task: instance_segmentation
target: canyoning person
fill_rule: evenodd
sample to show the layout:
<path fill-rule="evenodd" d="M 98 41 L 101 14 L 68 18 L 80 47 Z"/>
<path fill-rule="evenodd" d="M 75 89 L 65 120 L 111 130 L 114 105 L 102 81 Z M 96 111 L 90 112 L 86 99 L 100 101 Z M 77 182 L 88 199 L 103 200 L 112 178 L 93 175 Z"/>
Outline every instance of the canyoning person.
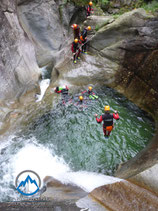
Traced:
<path fill-rule="evenodd" d="M 119 116 L 117 111 L 116 111 L 112 114 L 110 114 L 110 106 L 108 105 L 104 107 L 105 112 L 104 114 L 99 117 L 101 118 L 97 118 L 97 116 L 99 115 L 95 114 L 96 120 L 99 124 L 100 123 L 103 121 L 103 130 L 105 138 L 108 138 L 114 126 L 113 119 L 119 120 Z"/>
<path fill-rule="evenodd" d="M 92 90 L 93 89 L 90 85 L 88 88 L 88 90 L 83 91 L 82 94 L 88 94 L 89 98 L 95 100 L 93 99 L 97 99 L 99 97 L 96 95 L 95 94 Z"/>
<path fill-rule="evenodd" d="M 55 93 L 60 93 L 64 95 L 68 95 L 68 91 L 69 89 L 67 85 L 66 85 L 59 87 L 58 85 L 54 90 Z"/>
<path fill-rule="evenodd" d="M 81 50 L 80 50 L 78 42 L 79 43 L 81 44 L 81 41 L 76 38 L 72 44 L 71 48 L 73 55 L 73 61 L 76 65 L 77 62 L 76 59 L 79 60 L 80 60 L 80 56 L 79 58 L 80 54 Z"/>
<path fill-rule="evenodd" d="M 83 103 L 83 96 L 79 96 L 79 102 L 82 103 Z"/>
<path fill-rule="evenodd" d="M 81 109 L 89 107 L 84 103 L 86 102 L 81 94 L 78 98 L 79 99 L 77 103 L 74 103 L 74 106 L 78 107 L 78 109 Z"/>
<path fill-rule="evenodd" d="M 80 37 L 80 28 L 77 24 L 73 24 L 71 27 L 73 28 L 74 38 L 75 40 L 76 38 L 79 39 Z"/>
<path fill-rule="evenodd" d="M 87 11 L 86 9 L 87 13 L 86 15 L 88 16 L 86 17 L 90 16 L 91 12 L 93 12 L 93 10 L 92 5 L 93 5 L 92 1 L 90 1 L 87 7 Z"/>
<path fill-rule="evenodd" d="M 54 92 L 59 94 L 60 92 L 62 94 L 61 101 L 63 105 L 65 105 L 72 102 L 72 98 L 70 97 L 68 91 L 69 93 L 69 89 L 67 85 L 66 85 L 59 87 L 59 86 L 54 89 Z"/>
<path fill-rule="evenodd" d="M 87 31 L 90 31 L 91 30 L 91 26 L 87 26 L 89 27 L 85 27 L 81 33 L 80 39 L 82 43 L 82 51 L 80 52 L 87 54 L 87 41 L 88 43 L 87 36 Z"/>

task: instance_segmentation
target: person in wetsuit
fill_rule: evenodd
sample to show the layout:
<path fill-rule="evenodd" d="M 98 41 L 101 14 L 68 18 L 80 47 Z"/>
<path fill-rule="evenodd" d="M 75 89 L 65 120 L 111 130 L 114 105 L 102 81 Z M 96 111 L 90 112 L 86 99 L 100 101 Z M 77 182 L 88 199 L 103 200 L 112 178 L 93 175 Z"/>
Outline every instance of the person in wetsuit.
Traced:
<path fill-rule="evenodd" d="M 116 113 L 110 114 L 110 106 L 108 105 L 104 107 L 105 113 L 100 116 L 100 118 L 97 117 L 97 114 L 95 114 L 96 120 L 99 124 L 100 123 L 103 121 L 103 130 L 105 138 L 108 138 L 114 126 L 113 119 L 119 120 L 119 116 L 117 111 L 114 112 Z"/>
<path fill-rule="evenodd" d="M 60 92 L 62 95 L 62 99 L 61 97 L 62 101 L 62 105 L 63 103 L 64 105 L 69 102 L 71 102 L 71 99 L 68 93 L 69 89 L 67 85 L 64 86 L 58 87 L 57 86 L 54 90 L 54 92 L 59 94 Z"/>
<path fill-rule="evenodd" d="M 92 1 L 90 1 L 86 11 L 88 13 L 86 15 L 87 17 L 90 16 L 90 15 L 93 10 L 92 5 L 93 5 Z"/>
<path fill-rule="evenodd" d="M 79 58 L 81 50 L 80 49 L 78 43 L 82 44 L 81 43 L 81 41 L 80 41 L 76 38 L 72 44 L 71 48 L 73 55 L 73 61 L 76 65 L 77 62 L 76 59 L 79 60 L 80 60 L 80 56 Z"/>
<path fill-rule="evenodd" d="M 74 39 L 77 39 L 75 38 L 79 39 L 80 37 L 80 27 L 76 24 L 74 24 L 70 27 L 72 27 L 74 35 Z"/>
<path fill-rule="evenodd" d="M 82 94 L 87 94 L 88 95 L 90 99 L 98 99 L 98 96 L 96 95 L 95 94 L 92 90 L 93 89 L 90 85 L 88 88 L 88 91 L 86 90 L 81 93 Z"/>
<path fill-rule="evenodd" d="M 57 86 L 54 90 L 55 93 L 60 93 L 64 95 L 68 95 L 68 91 L 69 89 L 67 85 L 59 87 Z"/>
<path fill-rule="evenodd" d="M 91 26 L 87 26 L 89 27 L 85 27 L 81 33 L 80 39 L 82 43 L 82 51 L 80 52 L 87 54 L 87 49 L 86 51 L 87 47 L 87 32 L 91 30 Z"/>

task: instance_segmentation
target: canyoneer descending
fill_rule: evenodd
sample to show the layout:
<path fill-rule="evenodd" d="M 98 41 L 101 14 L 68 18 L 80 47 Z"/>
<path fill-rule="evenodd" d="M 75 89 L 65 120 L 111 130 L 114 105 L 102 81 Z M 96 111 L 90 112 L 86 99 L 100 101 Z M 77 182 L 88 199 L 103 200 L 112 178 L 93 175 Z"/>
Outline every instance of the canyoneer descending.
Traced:
<path fill-rule="evenodd" d="M 90 1 L 88 6 L 87 7 L 86 12 L 88 13 L 86 15 L 87 17 L 90 16 L 91 12 L 93 13 L 93 10 L 92 5 L 93 5 L 92 1 Z"/>
<path fill-rule="evenodd" d="M 79 39 L 80 37 L 80 27 L 76 24 L 74 24 L 70 27 L 72 27 L 74 35 L 74 39 L 77 39 L 75 38 Z"/>
<path fill-rule="evenodd" d="M 80 60 L 80 56 L 79 58 L 80 54 L 81 50 L 80 51 L 79 44 L 81 44 L 81 41 L 76 38 L 72 44 L 71 48 L 73 55 L 73 61 L 76 65 L 77 62 L 76 59 L 79 60 Z"/>
<path fill-rule="evenodd" d="M 87 36 L 87 31 L 90 31 L 91 30 L 91 26 L 87 26 L 89 27 L 85 27 L 81 33 L 80 39 L 82 43 L 82 51 L 80 52 L 87 54 L 87 41 L 88 43 Z"/>
<path fill-rule="evenodd" d="M 88 90 L 83 91 L 82 94 L 84 94 L 88 95 L 90 99 L 94 99 L 93 100 L 98 98 L 97 94 L 96 96 L 95 93 L 91 90 L 94 89 L 90 86 L 89 85 Z"/>
<path fill-rule="evenodd" d="M 113 119 L 119 120 L 119 116 L 117 111 L 114 112 L 116 113 L 110 114 L 110 106 L 108 105 L 104 107 L 105 113 L 100 116 L 100 118 L 97 118 L 97 116 L 99 115 L 95 114 L 96 120 L 99 124 L 100 123 L 103 121 L 103 130 L 105 138 L 108 138 L 110 134 L 113 129 L 114 126 Z"/>

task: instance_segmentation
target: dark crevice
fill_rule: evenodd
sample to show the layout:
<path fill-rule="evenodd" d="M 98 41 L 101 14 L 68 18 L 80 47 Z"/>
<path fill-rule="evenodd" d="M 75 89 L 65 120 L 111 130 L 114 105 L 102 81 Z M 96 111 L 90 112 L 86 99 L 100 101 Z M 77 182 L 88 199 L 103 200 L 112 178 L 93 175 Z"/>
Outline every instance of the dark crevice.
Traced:
<path fill-rule="evenodd" d="M 7 9 L 2 12 L 5 13 L 7 12 L 8 13 L 14 13 L 14 11 Z"/>

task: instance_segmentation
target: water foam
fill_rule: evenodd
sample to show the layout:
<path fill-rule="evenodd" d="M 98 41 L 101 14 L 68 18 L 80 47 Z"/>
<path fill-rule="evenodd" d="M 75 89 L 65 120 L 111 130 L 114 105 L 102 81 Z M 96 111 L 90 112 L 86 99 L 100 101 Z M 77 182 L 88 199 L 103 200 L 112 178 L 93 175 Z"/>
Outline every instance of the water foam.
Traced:
<path fill-rule="evenodd" d="M 50 82 L 50 79 L 45 79 L 41 81 L 39 85 L 40 85 L 41 94 L 39 95 L 37 95 L 37 99 L 36 102 L 40 102 L 42 99 L 46 91 L 49 86 Z"/>
<path fill-rule="evenodd" d="M 95 173 L 91 172 L 82 171 L 74 172 L 70 169 L 69 165 L 64 161 L 64 159 L 55 155 L 54 152 L 40 144 L 38 144 L 36 138 L 31 138 L 31 139 L 23 141 L 23 147 L 18 150 L 14 154 L 10 154 L 10 156 L 7 160 L 7 162 L 4 162 L 3 171 L 4 174 L 2 178 L 2 183 L 5 185 L 1 188 L 2 194 L 5 190 L 10 195 L 10 189 L 6 190 L 10 184 L 14 187 L 16 177 L 21 171 L 28 170 L 32 170 L 36 172 L 40 177 L 42 181 L 46 176 L 51 176 L 65 184 L 71 183 L 72 184 L 80 187 L 86 191 L 89 192 L 95 188 L 99 186 L 116 182 L 120 181 L 120 179 L 113 177 Z"/>

